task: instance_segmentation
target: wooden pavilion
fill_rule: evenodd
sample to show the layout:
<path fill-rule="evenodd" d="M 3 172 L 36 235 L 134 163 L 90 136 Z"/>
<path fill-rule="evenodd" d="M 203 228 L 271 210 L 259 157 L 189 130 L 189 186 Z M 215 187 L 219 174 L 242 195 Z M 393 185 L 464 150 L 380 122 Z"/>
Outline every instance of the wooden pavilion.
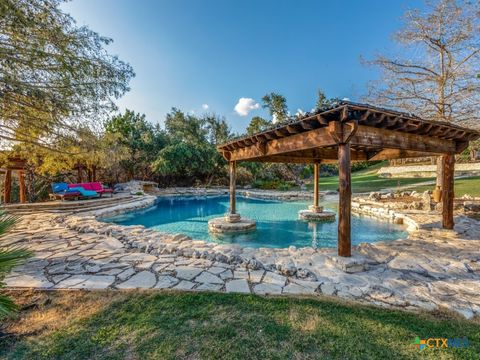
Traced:
<path fill-rule="evenodd" d="M 25 176 L 26 160 L 16 156 L 12 156 L 8 158 L 8 162 L 4 165 L 3 170 L 5 174 L 4 178 L 3 201 L 5 204 L 11 203 L 12 179 L 12 173 L 16 171 L 18 175 L 19 187 L 19 203 L 26 203 L 26 195 Z"/>
<path fill-rule="evenodd" d="M 25 173 L 27 166 L 27 160 L 21 157 L 3 152 L 6 157 L 3 163 L 0 163 L 0 174 L 4 173 L 3 199 L 3 203 L 8 204 L 12 202 L 12 184 L 14 171 L 16 172 L 18 177 L 19 191 L 19 202 L 24 204 L 27 200 L 25 178 Z M 71 169 L 77 171 L 77 182 L 80 183 L 84 180 L 83 174 L 86 173 L 88 182 L 93 182 L 97 181 L 97 172 L 98 168 L 95 166 L 89 168 L 85 165 L 78 163 Z"/>
<path fill-rule="evenodd" d="M 443 165 L 442 209 L 443 213 L 442 227 L 446 229 L 453 229 L 454 171 L 455 155 L 465 150 L 470 142 L 480 137 L 480 132 L 443 122 L 427 121 L 413 115 L 353 102 L 341 101 L 330 109 L 309 113 L 304 116 L 259 133 L 239 138 L 218 146 L 218 150 L 230 164 L 230 214 L 236 214 L 235 199 L 236 161 L 295 163 L 314 164 L 314 206 L 318 206 L 318 197 L 319 163 L 338 162 L 339 174 L 338 256 L 351 257 L 351 162 L 431 156 L 441 156 Z"/>

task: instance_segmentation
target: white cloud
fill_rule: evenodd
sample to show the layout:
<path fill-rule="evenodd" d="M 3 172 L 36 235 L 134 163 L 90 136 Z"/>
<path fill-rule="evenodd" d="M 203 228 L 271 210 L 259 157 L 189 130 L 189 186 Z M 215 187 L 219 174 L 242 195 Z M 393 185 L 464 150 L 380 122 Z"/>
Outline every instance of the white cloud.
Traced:
<path fill-rule="evenodd" d="M 272 116 L 272 123 L 276 124 L 277 122 L 278 124 L 279 120 L 276 113 L 275 112 Z"/>
<path fill-rule="evenodd" d="M 202 104 L 202 106 L 201 106 L 203 110 L 208 110 L 209 109 L 209 105 L 207 104 Z"/>
<path fill-rule="evenodd" d="M 240 98 L 234 108 L 235 112 L 241 116 L 246 116 L 248 115 L 250 111 L 261 108 L 259 107 L 261 106 L 257 103 L 256 103 L 254 99 L 250 98 Z"/>
<path fill-rule="evenodd" d="M 305 115 L 306 113 L 306 112 L 299 108 L 296 113 L 295 116 L 300 117 Z"/>

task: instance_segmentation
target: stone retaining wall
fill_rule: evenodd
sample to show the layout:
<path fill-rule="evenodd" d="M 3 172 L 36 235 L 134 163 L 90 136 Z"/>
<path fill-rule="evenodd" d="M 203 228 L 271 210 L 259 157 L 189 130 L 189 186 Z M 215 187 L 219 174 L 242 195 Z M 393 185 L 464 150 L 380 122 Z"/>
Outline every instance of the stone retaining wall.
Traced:
<path fill-rule="evenodd" d="M 396 224 L 401 224 L 405 225 L 407 231 L 415 231 L 419 229 L 419 226 L 415 220 L 407 215 L 389 207 L 387 204 L 383 204 L 370 201 L 361 198 L 357 198 L 352 201 L 352 212 L 356 214 L 360 214 L 369 216 L 377 219 L 384 220 L 392 222 Z"/>
<path fill-rule="evenodd" d="M 306 200 L 313 198 L 313 191 L 307 191 L 303 190 L 297 191 L 277 191 L 273 190 L 247 189 L 237 188 L 236 193 L 240 196 L 262 199 L 279 200 L 285 201 Z M 229 194 L 229 189 L 220 187 L 218 188 L 193 188 L 191 187 L 183 188 L 177 187 L 179 188 L 170 188 L 160 189 L 154 194 L 163 195 L 195 195 L 199 196 L 204 195 L 225 195 Z M 320 196 L 332 194 L 337 194 L 337 192 L 329 191 L 320 192 Z"/>
<path fill-rule="evenodd" d="M 395 166 L 383 167 L 378 170 L 377 174 L 382 177 L 434 177 L 436 174 L 436 165 L 413 165 L 411 166 Z M 473 163 L 461 163 L 455 164 L 455 175 L 476 175 L 480 174 L 480 162 Z"/>

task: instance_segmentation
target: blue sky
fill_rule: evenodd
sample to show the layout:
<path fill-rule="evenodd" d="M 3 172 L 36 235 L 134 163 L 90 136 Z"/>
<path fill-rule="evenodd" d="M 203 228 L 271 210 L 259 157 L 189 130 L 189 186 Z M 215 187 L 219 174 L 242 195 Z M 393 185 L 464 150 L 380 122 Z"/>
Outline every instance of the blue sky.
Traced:
<path fill-rule="evenodd" d="M 118 101 L 120 109 L 128 108 L 145 114 L 152 123 L 163 123 L 165 115 L 173 106 L 200 114 L 206 111 L 225 116 L 234 131 L 242 133 L 253 115 L 267 116 L 266 111 L 256 106 L 264 94 L 274 91 L 286 96 L 290 112 L 294 113 L 299 109 L 309 111 L 315 103 L 317 89 L 322 88 L 329 96 L 359 100 L 364 93 L 367 82 L 379 76 L 374 69 L 364 67 L 360 62 L 360 55 L 368 58 L 379 52 L 395 51 L 391 34 L 401 26 L 401 19 L 405 9 L 422 7 L 422 0 L 395 1 L 377 0 L 310 1 L 256 0 L 233 1 L 223 0 L 74 0 L 62 6 L 77 22 L 115 40 L 108 50 L 133 66 L 136 76 L 131 83 L 131 91 Z M 243 100 L 237 109 L 243 114 L 252 108 L 245 117 L 233 110 L 241 97 L 254 100 Z"/>

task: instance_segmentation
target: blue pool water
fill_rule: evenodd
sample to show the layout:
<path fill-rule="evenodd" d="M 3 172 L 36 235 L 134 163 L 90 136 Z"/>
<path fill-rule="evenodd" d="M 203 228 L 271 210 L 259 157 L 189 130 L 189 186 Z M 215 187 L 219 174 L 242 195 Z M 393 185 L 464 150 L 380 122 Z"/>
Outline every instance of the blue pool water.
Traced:
<path fill-rule="evenodd" d="M 103 221 L 126 225 L 143 225 L 148 228 L 152 228 L 162 232 L 173 233 L 182 233 L 196 239 L 225 243 L 236 243 L 243 246 L 258 247 L 287 247 L 291 245 L 299 247 L 311 246 L 316 247 L 337 247 L 337 222 L 311 223 L 298 220 L 298 211 L 307 208 L 310 203 L 301 201 L 295 202 L 285 202 L 237 197 L 237 212 L 247 218 L 257 220 L 257 230 L 246 234 L 224 235 L 219 236 L 208 233 L 208 220 L 221 216 L 228 212 L 229 204 L 229 196 L 201 197 L 159 197 L 155 206 L 142 211 L 132 212 L 108 218 L 104 218 Z M 363 217 L 353 216 L 351 221 L 352 231 L 352 244 L 399 239 L 408 236 L 402 226 Z M 336 203 L 323 203 L 326 209 L 335 210 Z"/>

